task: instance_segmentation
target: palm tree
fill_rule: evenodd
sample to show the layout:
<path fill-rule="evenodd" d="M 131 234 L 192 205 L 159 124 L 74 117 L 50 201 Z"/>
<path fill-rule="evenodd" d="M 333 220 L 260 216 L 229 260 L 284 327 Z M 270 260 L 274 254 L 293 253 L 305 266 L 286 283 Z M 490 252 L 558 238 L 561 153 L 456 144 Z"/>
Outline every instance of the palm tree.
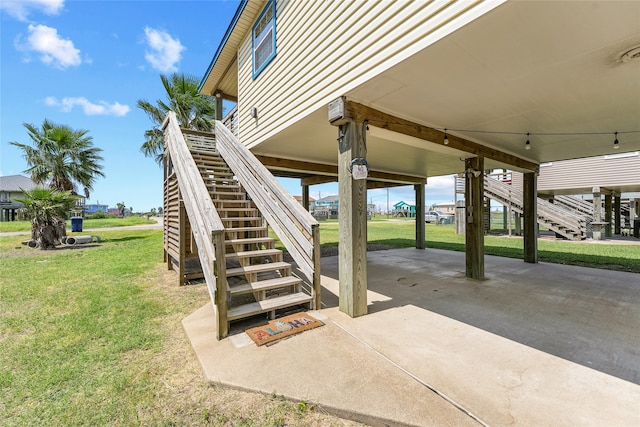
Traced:
<path fill-rule="evenodd" d="M 23 171 L 31 175 L 31 179 L 38 184 L 47 185 L 54 190 L 63 191 L 78 191 L 78 186 L 82 187 L 85 197 L 89 197 L 93 184 L 98 176 L 104 177 L 100 162 L 104 160 L 99 154 L 102 150 L 93 146 L 92 137 L 87 136 L 88 130 L 75 130 L 68 126 L 56 124 L 45 119 L 40 130 L 32 124 L 24 123 L 34 146 L 14 142 L 10 144 L 22 149 L 29 168 Z"/>
<path fill-rule="evenodd" d="M 145 111 L 154 124 L 154 128 L 145 131 L 145 141 L 140 148 L 146 157 L 154 157 L 159 164 L 162 162 L 164 147 L 164 140 L 161 127 L 166 115 L 170 111 L 174 111 L 178 119 L 180 126 L 184 128 L 209 132 L 213 130 L 215 117 L 215 101 L 212 96 L 198 94 L 199 81 L 196 77 L 183 74 L 174 73 L 170 76 L 159 75 L 166 92 L 167 102 L 157 100 L 157 106 L 141 98 L 137 103 L 138 107 Z"/>
<path fill-rule="evenodd" d="M 42 249 L 51 249 L 60 244 L 63 236 L 66 235 L 60 230 L 64 231 L 65 223 L 69 212 L 75 205 L 76 201 L 76 197 L 72 196 L 70 191 L 59 191 L 49 188 L 37 187 L 31 190 L 21 190 L 25 197 L 13 199 L 23 204 L 27 212 L 31 218 L 32 228 L 32 239 L 36 246 Z"/>

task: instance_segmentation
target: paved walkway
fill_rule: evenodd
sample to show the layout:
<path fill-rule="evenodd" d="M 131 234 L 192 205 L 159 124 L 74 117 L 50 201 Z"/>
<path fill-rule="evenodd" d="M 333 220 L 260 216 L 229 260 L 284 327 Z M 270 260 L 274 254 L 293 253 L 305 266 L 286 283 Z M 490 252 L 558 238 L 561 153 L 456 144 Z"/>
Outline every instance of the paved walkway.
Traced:
<path fill-rule="evenodd" d="M 256 347 L 243 331 L 250 323 L 232 325 L 231 337 L 215 341 L 213 312 L 209 303 L 182 321 L 208 380 L 238 388 L 281 394 L 293 399 L 317 403 L 332 413 L 373 425 L 457 425 L 640 426 L 640 274 L 549 264 L 527 264 L 519 260 L 487 256 L 485 263 L 487 280 L 479 281 L 464 278 L 464 253 L 436 250 L 401 249 L 368 253 L 369 314 L 352 320 L 337 309 L 337 257 L 323 258 L 323 309 L 312 313 L 327 324 L 269 346 Z"/>
<path fill-rule="evenodd" d="M 162 218 L 158 217 L 153 217 L 151 218 L 157 222 L 153 224 L 145 224 L 126 226 L 115 227 L 93 228 L 83 228 L 83 232 L 79 232 L 85 234 L 94 233 L 98 233 L 101 231 L 126 230 L 127 229 L 150 229 L 161 228 L 163 227 Z M 0 232 L 0 237 L 15 236 L 25 235 L 29 235 L 32 233 L 29 231 L 18 231 L 14 232 Z M 76 234 L 71 232 L 70 228 L 68 228 L 69 235 L 73 235 Z"/>

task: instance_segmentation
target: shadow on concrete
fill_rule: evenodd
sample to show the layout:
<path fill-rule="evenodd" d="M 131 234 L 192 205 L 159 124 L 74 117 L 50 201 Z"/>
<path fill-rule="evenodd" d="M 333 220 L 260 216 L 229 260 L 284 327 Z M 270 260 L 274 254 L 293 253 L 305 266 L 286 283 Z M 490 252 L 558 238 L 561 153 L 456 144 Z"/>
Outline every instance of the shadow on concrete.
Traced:
<path fill-rule="evenodd" d="M 432 249 L 403 249 L 368 253 L 368 290 L 378 295 L 369 305 L 369 314 L 408 305 L 421 308 L 484 330 L 508 339 L 636 384 L 640 383 L 640 274 L 549 264 L 527 264 L 520 260 L 487 256 L 485 260 L 486 281 L 466 279 L 464 272 L 464 254 L 455 252 Z M 323 259 L 323 275 L 338 280 L 337 257 Z M 332 307 L 338 304 L 336 294 L 323 289 L 323 306 Z"/>

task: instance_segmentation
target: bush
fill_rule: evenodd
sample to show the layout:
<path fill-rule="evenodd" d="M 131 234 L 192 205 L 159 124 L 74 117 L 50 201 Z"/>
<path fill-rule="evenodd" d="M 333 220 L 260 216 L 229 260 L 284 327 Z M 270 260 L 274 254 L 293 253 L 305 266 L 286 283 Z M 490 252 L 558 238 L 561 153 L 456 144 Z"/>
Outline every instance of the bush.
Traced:
<path fill-rule="evenodd" d="M 118 216 L 114 214 L 110 214 L 100 211 L 94 213 L 88 214 L 85 215 L 85 219 L 98 219 L 113 218 L 117 218 Z"/>

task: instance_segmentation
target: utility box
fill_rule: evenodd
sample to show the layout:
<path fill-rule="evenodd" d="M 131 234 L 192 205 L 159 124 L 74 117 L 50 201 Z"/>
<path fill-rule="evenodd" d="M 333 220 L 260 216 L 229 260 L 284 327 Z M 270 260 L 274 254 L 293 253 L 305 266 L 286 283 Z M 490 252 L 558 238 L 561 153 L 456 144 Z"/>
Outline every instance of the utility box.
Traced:
<path fill-rule="evenodd" d="M 71 217 L 71 231 L 74 232 L 82 232 L 83 230 L 83 217 Z"/>

